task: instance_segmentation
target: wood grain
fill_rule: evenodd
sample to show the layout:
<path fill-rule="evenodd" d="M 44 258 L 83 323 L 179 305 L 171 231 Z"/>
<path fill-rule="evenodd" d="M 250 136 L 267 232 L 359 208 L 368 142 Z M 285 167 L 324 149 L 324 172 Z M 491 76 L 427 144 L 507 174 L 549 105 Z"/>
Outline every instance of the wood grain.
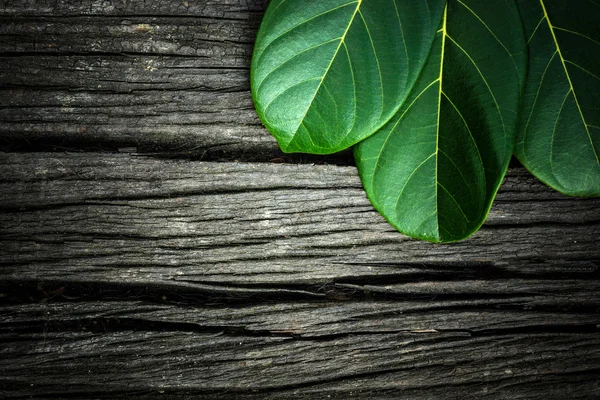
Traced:
<path fill-rule="evenodd" d="M 205 17 L 228 19 L 246 19 L 254 15 L 261 15 L 268 4 L 268 0 L 221 0 L 217 1 L 195 0 L 157 0 L 136 1 L 114 0 L 79 0 L 75 2 L 66 2 L 62 0 L 1 0 L 0 5 L 0 16 L 32 16 L 36 17 L 49 16 L 71 17 L 78 16 L 113 16 L 117 17 L 138 16 L 170 16 L 174 17 L 183 16 L 200 18 Z"/>
<path fill-rule="evenodd" d="M 600 395 L 600 337 L 599 266 L 600 200 L 568 198 L 546 188 L 521 169 L 510 170 L 486 226 L 469 240 L 454 245 L 435 245 L 410 239 L 393 230 L 368 203 L 354 167 L 331 165 L 203 162 L 161 159 L 123 154 L 81 153 L 0 154 L 0 341 L 2 398 L 36 397 L 105 398 L 147 397 L 242 398 L 395 398 L 474 398 L 592 399 Z"/>
<path fill-rule="evenodd" d="M 598 375 L 595 369 L 600 361 L 598 335 L 581 333 L 492 335 L 474 338 L 460 332 L 359 334 L 318 340 L 301 340 L 287 337 L 235 335 L 178 331 L 137 331 L 69 332 L 10 335 L 2 337 L 14 347 L 3 352 L 2 376 L 6 376 L 3 394 L 8 396 L 16 388 L 21 394 L 39 397 L 61 397 L 68 386 L 70 397 L 94 398 L 157 397 L 172 398 L 186 396 L 205 398 L 285 398 L 308 399 L 322 396 L 335 399 L 358 398 L 395 398 L 399 395 L 418 399 L 441 398 L 486 398 L 557 399 L 565 398 L 588 399 L 598 395 Z M 40 377 L 32 384 L 20 374 L 25 366 Z M 23 352 L 22 345 L 28 342 L 36 343 Z"/>
<path fill-rule="evenodd" d="M 281 155 L 273 138 L 261 125 L 254 110 L 249 89 L 249 65 L 254 39 L 266 2 L 119 2 L 88 1 L 77 5 L 59 1 L 34 1 L 30 2 L 4 2 L 0 7 L 0 145 L 7 149 L 47 149 L 83 147 L 94 150 L 112 150 L 133 146 L 142 151 L 159 151 L 186 152 L 205 157 L 215 154 L 231 157 L 250 153 L 256 158 L 268 159 Z"/>
<path fill-rule="evenodd" d="M 71 276 L 71 280 L 101 282 L 158 283 L 196 285 L 238 285 L 243 288 L 276 284 L 320 285 L 346 278 L 348 284 L 381 276 L 382 284 L 378 290 L 396 292 L 395 283 L 414 273 L 455 274 L 453 281 L 436 284 L 446 293 L 539 292 L 570 297 L 596 291 L 595 279 L 581 286 L 578 281 L 560 280 L 554 285 L 532 279 L 527 285 L 515 274 L 513 286 L 500 281 L 485 283 L 485 273 L 497 279 L 511 271 L 525 274 L 554 273 L 555 269 L 596 276 L 600 254 L 597 239 L 600 229 L 600 199 L 571 199 L 545 188 L 521 170 L 512 169 L 484 228 L 469 240 L 458 244 L 436 245 L 410 239 L 394 231 L 368 203 L 354 167 L 244 163 L 209 163 L 156 159 L 115 154 L 79 154 L 65 155 L 37 153 L 24 156 L 13 154 L 0 156 L 0 200 L 5 210 L 0 216 L 3 245 L 0 254 L 4 279 L 33 279 L 41 275 L 50 280 Z M 434 294 L 423 281 L 400 285 L 399 294 Z M 459 280 L 462 275 L 480 279 Z"/>

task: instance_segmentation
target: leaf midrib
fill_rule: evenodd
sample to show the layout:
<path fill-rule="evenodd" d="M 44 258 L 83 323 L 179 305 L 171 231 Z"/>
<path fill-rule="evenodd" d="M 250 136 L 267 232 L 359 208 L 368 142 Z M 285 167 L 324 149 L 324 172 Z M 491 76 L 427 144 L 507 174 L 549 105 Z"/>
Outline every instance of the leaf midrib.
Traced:
<path fill-rule="evenodd" d="M 271 39 L 262 49 L 258 55 L 255 62 L 257 64 L 259 63 L 268 48 L 274 44 L 277 41 L 289 33 L 300 27 L 305 24 L 315 19 L 323 16 L 337 10 L 348 6 L 352 4 L 359 3 L 363 0 L 354 0 L 330 9 L 326 11 L 322 12 L 302 21 L 299 23 L 289 28 L 274 38 Z M 276 70 L 284 64 L 285 64 L 299 55 L 309 50 L 327 43 L 328 42 L 324 42 L 317 45 L 309 47 L 294 55 L 288 59 L 283 62 L 274 69 L 270 71 L 262 78 L 260 82 L 257 82 L 257 90 L 260 90 L 263 82 Z M 332 41 L 341 39 L 340 38 L 336 38 L 331 40 Z M 279 4 L 280 6 L 283 2 Z"/>
<path fill-rule="evenodd" d="M 437 120 L 436 134 L 435 157 L 435 198 L 436 210 L 435 212 L 436 216 L 437 238 L 435 239 L 442 240 L 441 235 L 439 230 L 440 226 L 439 205 L 439 196 L 438 189 L 440 185 L 438 173 L 439 173 L 439 144 L 440 128 L 441 108 L 441 104 L 443 92 L 442 88 L 443 84 L 442 80 L 444 64 L 444 59 L 446 47 L 447 25 L 447 11 L 448 5 L 446 4 L 443 15 L 442 31 L 441 56 L 440 63 L 440 69 L 438 78 L 439 84 Z"/>
<path fill-rule="evenodd" d="M 566 76 L 568 82 L 570 87 L 570 91 L 573 95 L 576 105 L 585 129 L 587 135 L 590 142 L 591 147 L 596 159 L 597 164 L 600 165 L 600 159 L 598 153 L 597 153 L 590 133 L 588 127 L 587 123 L 582 110 L 569 73 L 566 65 L 566 61 L 562 54 L 555 32 L 555 27 L 551 22 L 544 3 L 544 0 L 540 0 L 540 2 L 544 16 L 546 20 L 555 45 L 558 54 Z"/>
<path fill-rule="evenodd" d="M 345 39 L 349 31 L 353 24 L 357 14 L 359 13 L 360 7 L 363 0 L 357 0 L 355 9 L 353 14 L 348 23 L 346 29 L 340 39 L 340 41 L 326 69 L 323 74 L 319 83 L 311 99 L 308 103 L 307 109 L 305 110 L 304 114 L 300 120 L 300 123 L 296 131 L 287 144 L 289 145 L 294 139 L 297 133 L 298 129 L 302 124 L 306 117 L 326 77 L 342 46 L 345 45 Z"/>

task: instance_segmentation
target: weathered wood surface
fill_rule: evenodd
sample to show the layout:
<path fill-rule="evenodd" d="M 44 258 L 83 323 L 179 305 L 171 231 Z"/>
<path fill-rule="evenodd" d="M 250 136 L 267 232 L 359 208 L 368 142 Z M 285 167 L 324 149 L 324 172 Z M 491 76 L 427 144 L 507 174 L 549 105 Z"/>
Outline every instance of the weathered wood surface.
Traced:
<path fill-rule="evenodd" d="M 146 331 L 116 330 L 109 326 L 106 331 L 86 332 L 20 334 L 19 341 L 35 340 L 40 343 L 38 348 L 29 350 L 25 357 L 21 352 L 7 351 L 3 372 L 20 373 L 24 365 L 39 374 L 40 379 L 21 393 L 39 393 L 38 385 L 43 385 L 45 396 L 62 395 L 67 387 L 72 394 L 84 393 L 91 398 L 112 398 L 125 393 L 131 396 L 168 397 L 185 394 L 206 398 L 396 398 L 400 397 L 419 399 L 444 398 L 450 399 L 481 398 L 503 399 L 510 393 L 521 399 L 593 398 L 598 391 L 598 375 L 594 370 L 600 360 L 598 335 L 582 333 L 538 334 L 492 334 L 480 337 L 458 332 L 355 334 L 312 340 L 267 335 L 263 336 L 187 331 L 180 327 Z M 20 376 L 5 386 L 9 389 L 31 382 Z"/>
<path fill-rule="evenodd" d="M 313 398 L 450 399 L 593 399 L 600 398 L 600 199 L 570 199 L 544 187 L 521 168 L 511 168 L 484 228 L 467 241 L 448 246 L 414 241 L 394 231 L 368 203 L 348 153 L 326 158 L 282 155 L 272 137 L 262 128 L 253 110 L 248 81 L 252 43 L 267 1 L 227 0 L 79 0 L 0 0 L 0 148 L 13 153 L 0 153 L 0 398 L 165 398 L 248 399 Z M 42 151 L 70 149 L 79 153 Z"/>
<path fill-rule="evenodd" d="M 600 232 L 600 199 L 570 199 L 546 188 L 521 170 L 512 170 L 484 228 L 469 240 L 458 244 L 435 246 L 400 235 L 369 205 L 354 167 L 241 163 L 211 163 L 159 160 L 127 155 L 62 155 L 38 153 L 31 156 L 7 155 L 0 157 L 1 201 L 6 212 L 0 215 L 3 243 L 0 259 L 19 268 L 4 268 L 1 273 L 5 278 L 34 279 L 41 274 L 47 279 L 73 274 L 72 279 L 106 282 L 156 282 L 156 274 L 163 275 L 163 281 L 210 284 L 267 285 L 278 282 L 289 284 L 323 284 L 334 278 L 355 279 L 382 276 L 385 290 L 393 290 L 393 282 L 407 273 L 446 270 L 446 274 L 493 274 L 553 272 L 556 263 L 568 269 L 577 266 L 577 272 L 595 274 L 600 253 L 597 239 Z M 582 286 L 579 282 L 558 280 L 568 298 L 581 290 L 595 290 L 596 280 Z M 559 294 L 549 281 L 534 283 L 555 295 Z M 491 283 L 487 290 L 493 292 L 504 286 L 502 280 Z M 427 286 L 417 282 L 411 290 L 427 292 Z M 480 290 L 469 280 L 456 283 Z M 414 285 L 401 284 L 405 290 Z"/>
<path fill-rule="evenodd" d="M 10 149 L 60 146 L 69 148 L 112 149 L 135 146 L 142 150 L 186 151 L 205 156 L 207 151 L 242 156 L 246 153 L 271 157 L 279 153 L 274 139 L 261 127 L 253 107 L 249 90 L 249 65 L 253 42 L 266 1 L 239 2 L 173 1 L 126 2 L 116 1 L 85 1 L 75 4 L 59 1 L 25 1 L 0 2 L 0 117 L 3 122 L 0 128 L 0 144 Z"/>
<path fill-rule="evenodd" d="M 434 245 L 409 239 L 391 229 L 367 202 L 354 167 L 249 163 L 208 163 L 178 160 L 162 160 L 125 154 L 72 154 L 38 153 L 0 155 L 0 241 L 0 285 L 6 304 L 1 309 L 0 335 L 3 339 L 1 374 L 5 378 L 3 395 L 74 396 L 97 398 L 131 395 L 197 396 L 216 399 L 226 391 L 241 398 L 313 398 L 319 393 L 336 398 L 361 397 L 392 398 L 400 393 L 411 398 L 506 397 L 507 393 L 524 398 L 592 398 L 600 394 L 599 269 L 600 199 L 569 199 L 546 188 L 520 169 L 511 170 L 485 227 L 470 240 L 454 245 Z"/>

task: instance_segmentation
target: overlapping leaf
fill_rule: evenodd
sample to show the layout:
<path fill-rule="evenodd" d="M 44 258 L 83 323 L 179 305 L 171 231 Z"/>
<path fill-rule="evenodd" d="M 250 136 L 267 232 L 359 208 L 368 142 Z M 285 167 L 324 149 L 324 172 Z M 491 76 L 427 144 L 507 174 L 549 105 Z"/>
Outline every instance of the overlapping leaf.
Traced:
<path fill-rule="evenodd" d="M 507 168 L 512 153 L 519 101 L 525 73 L 525 41 L 516 5 L 509 1 L 449 0 L 439 31 L 424 69 L 411 94 L 395 117 L 377 133 L 359 144 L 355 151 L 355 156 L 366 192 L 375 207 L 399 230 L 412 236 L 436 242 L 448 242 L 463 239 L 478 229 L 484 221 Z"/>
<path fill-rule="evenodd" d="M 528 75 L 523 101 L 523 112 L 515 152 L 520 161 L 535 175 L 550 186 L 566 194 L 590 196 L 600 194 L 600 2 L 589 0 L 522 0 L 518 3 L 528 43 L 529 57 Z"/>
<path fill-rule="evenodd" d="M 342 150 L 369 136 L 394 115 L 416 81 L 434 39 L 444 6 L 444 0 L 275 0 L 270 3 L 259 31 L 252 60 L 251 83 L 254 102 L 261 120 L 278 141 L 283 151 L 325 154 Z"/>

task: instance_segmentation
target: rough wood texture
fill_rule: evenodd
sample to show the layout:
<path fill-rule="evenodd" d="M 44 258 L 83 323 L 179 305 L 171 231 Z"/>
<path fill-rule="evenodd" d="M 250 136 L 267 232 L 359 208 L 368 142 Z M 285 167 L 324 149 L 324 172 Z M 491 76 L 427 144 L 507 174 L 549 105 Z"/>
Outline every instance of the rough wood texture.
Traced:
<path fill-rule="evenodd" d="M 75 2 L 69 2 L 62 0 L 1 0 L 0 5 L 0 16 L 59 16 L 63 17 L 82 16 L 106 16 L 125 17 L 133 15 L 142 16 L 184 16 L 238 19 L 247 18 L 255 14 L 261 16 L 269 0 L 221 0 L 217 1 L 197 0 L 157 0 L 136 1 L 120 0 L 79 0 Z"/>
<path fill-rule="evenodd" d="M 161 395 L 166 398 L 188 395 L 216 398 L 227 392 L 240 398 L 313 398 L 318 394 L 340 399 L 355 397 L 393 398 L 399 394 L 412 398 L 506 398 L 593 398 L 600 394 L 599 269 L 600 199 L 569 199 L 546 188 L 520 169 L 511 170 L 485 227 L 470 240 L 454 245 L 435 245 L 411 240 L 393 230 L 369 205 L 353 167 L 248 163 L 209 163 L 156 159 L 120 154 L 40 154 L 0 156 L 1 213 L 0 284 L 6 304 L 1 310 L 3 395 L 63 396 L 67 384 L 69 395 L 93 398 Z M 30 373 L 44 377 L 28 387 Z"/>
<path fill-rule="evenodd" d="M 134 146 L 142 150 L 186 151 L 205 156 L 209 152 L 243 155 L 247 152 L 265 158 L 280 154 L 274 140 L 261 126 L 253 107 L 249 90 L 249 64 L 253 42 L 266 2 L 238 2 L 172 1 L 128 2 L 84 1 L 75 5 L 60 1 L 9 2 L 0 5 L 0 144 L 7 148 L 50 148 L 54 146 L 105 149 Z"/>
<path fill-rule="evenodd" d="M 125 396 L 169 398 L 186 395 L 196 398 L 286 398 L 299 399 L 396 398 L 427 399 L 438 398 L 453 399 L 476 398 L 504 399 L 508 397 L 522 399 L 593 399 L 598 392 L 598 375 L 594 370 L 600 360 L 598 352 L 598 334 L 578 334 L 519 334 L 470 338 L 459 332 L 437 333 L 402 333 L 355 335 L 325 340 L 297 340 L 293 338 L 240 336 L 179 331 L 151 332 L 124 331 L 99 334 L 84 332 L 55 333 L 20 335 L 20 340 L 36 340 L 40 345 L 24 355 L 9 351 L 4 358 L 9 363 L 2 369 L 12 375 L 22 370 L 13 367 L 15 361 L 34 369 L 42 379 L 20 393 L 60 397 L 68 386 L 71 396 L 84 393 L 87 398 L 112 398 Z M 4 386 L 9 390 L 29 381 L 19 377 Z M 44 387 L 42 392 L 38 386 L 40 381 Z M 51 361 L 47 353 L 54 353 Z"/>
<path fill-rule="evenodd" d="M 127 155 L 68 155 L 38 154 L 34 156 L 5 155 L 0 158 L 1 201 L 7 212 L 0 214 L 4 246 L 0 250 L 0 262 L 19 267 L 2 269 L 4 277 L 33 279 L 41 274 L 47 279 L 81 271 L 79 280 L 100 281 L 156 282 L 156 274 L 162 274 L 163 281 L 210 284 L 268 285 L 276 282 L 322 284 L 331 279 L 385 276 L 386 285 L 380 290 L 394 290 L 391 284 L 408 271 L 441 271 L 458 274 L 517 272 L 526 274 L 525 265 L 534 273 L 553 270 L 556 260 L 567 269 L 576 266 L 581 273 L 596 273 L 600 247 L 595 246 L 600 230 L 600 199 L 569 199 L 547 189 L 521 170 L 512 171 L 484 228 L 469 240 L 458 244 L 434 246 L 428 243 L 408 239 L 391 228 L 368 203 L 354 167 L 165 161 Z M 592 280 L 586 285 L 560 280 L 568 298 L 583 290 L 595 290 L 596 282 Z M 533 282 L 542 290 L 560 294 L 549 282 Z M 472 280 L 455 283 L 478 291 Z M 493 292 L 504 285 L 499 280 L 487 288 Z M 415 283 L 413 291 L 428 291 L 426 285 Z M 406 290 L 413 285 L 401 285 Z"/>
<path fill-rule="evenodd" d="M 335 398 L 396 398 L 400 393 L 407 398 L 425 399 L 438 398 L 456 399 L 473 398 L 504 399 L 510 393 L 514 398 L 529 399 L 591 398 L 598 393 L 597 373 L 593 371 L 600 361 L 598 335 L 581 333 L 492 335 L 475 338 L 460 332 L 358 334 L 320 340 L 300 340 L 290 337 L 234 335 L 183 331 L 150 331 L 142 333 L 135 331 L 124 330 L 99 333 L 81 332 L 34 334 L 21 334 L 19 340 L 36 340 L 41 344 L 24 355 L 9 350 L 4 356 L 3 372 L 15 375 L 15 361 L 30 367 L 40 374 L 45 396 L 61 395 L 67 385 L 73 394 L 85 392 L 91 398 L 113 398 L 122 394 L 172 397 L 176 394 L 190 394 L 204 398 Z M 21 392 L 34 395 L 40 393 L 39 381 Z M 5 386 L 8 390 L 28 381 L 17 378 Z M 55 353 L 50 363 L 47 353 Z"/>
<path fill-rule="evenodd" d="M 569 199 L 543 186 L 521 168 L 511 169 L 484 228 L 470 239 L 454 245 L 434 245 L 412 240 L 394 231 L 368 203 L 348 154 L 325 158 L 282 155 L 272 137 L 261 126 L 252 107 L 248 81 L 251 46 L 267 0 L 205 0 L 0 0 L 0 148 L 9 151 L 33 150 L 37 153 L 0 153 L 0 398 L 141 398 L 266 399 L 365 398 L 388 399 L 596 399 L 600 397 L 600 199 Z M 89 153 L 41 153 L 60 149 L 97 151 Z M 301 165 L 257 162 L 297 162 Z"/>

